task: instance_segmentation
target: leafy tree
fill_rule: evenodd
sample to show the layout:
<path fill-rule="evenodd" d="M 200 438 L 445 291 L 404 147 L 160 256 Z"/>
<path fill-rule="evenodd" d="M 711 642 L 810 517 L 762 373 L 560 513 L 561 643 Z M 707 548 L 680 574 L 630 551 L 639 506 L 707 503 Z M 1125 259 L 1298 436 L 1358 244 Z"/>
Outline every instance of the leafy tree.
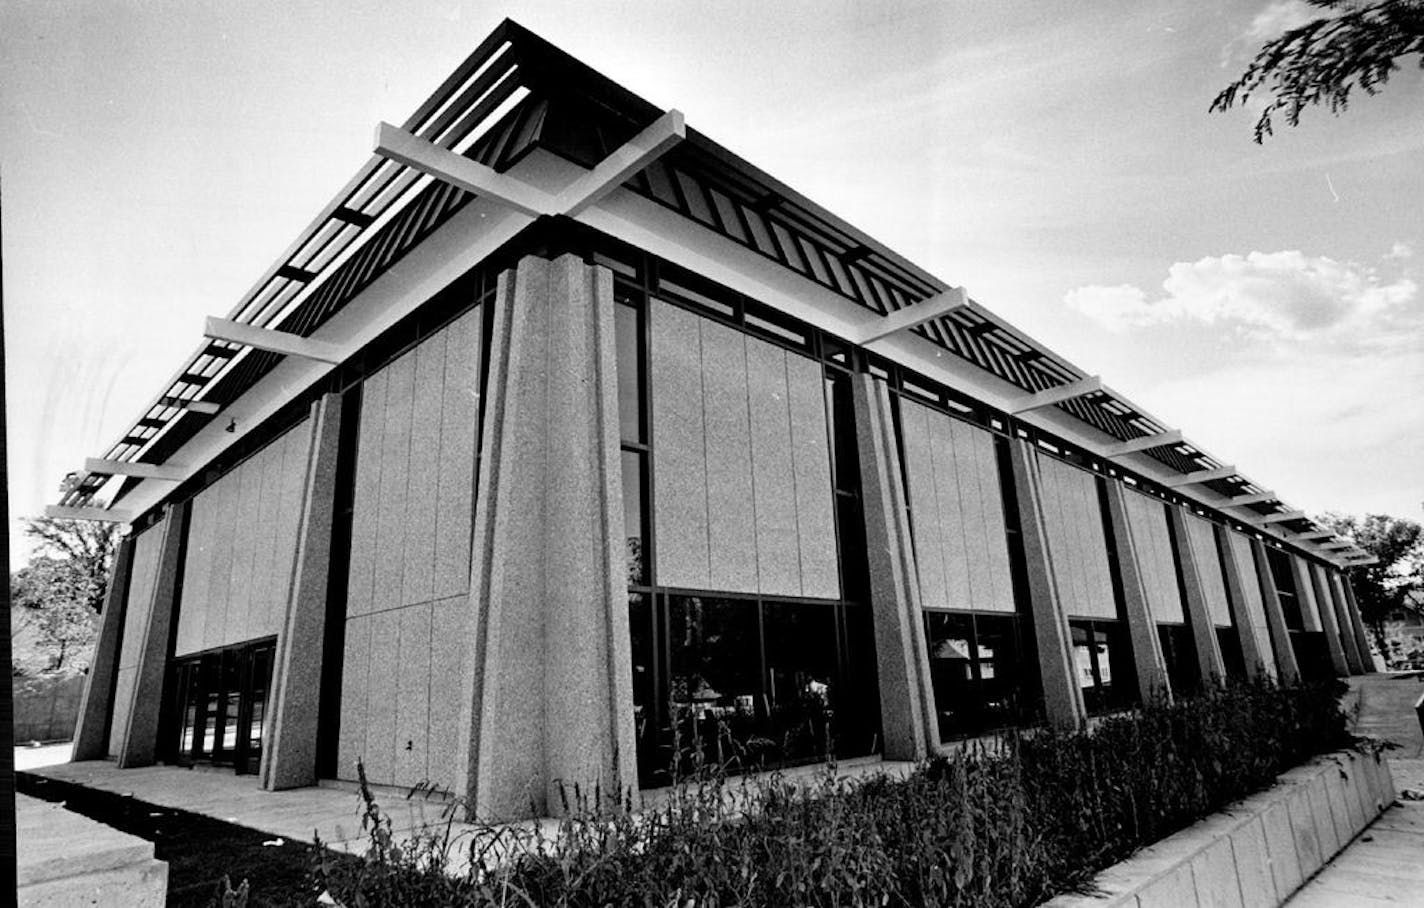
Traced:
<path fill-rule="evenodd" d="M 97 615 L 90 603 L 90 580 L 75 561 L 38 557 L 11 577 L 12 603 L 12 640 L 23 631 L 29 630 L 45 663 L 38 667 L 44 671 L 57 671 L 77 667 L 73 659 L 94 642 L 98 627 Z"/>
<path fill-rule="evenodd" d="M 26 535 L 36 540 L 36 559 L 45 558 L 67 563 L 63 582 L 74 585 L 69 591 L 78 596 L 97 614 L 102 610 L 112 559 L 118 539 L 117 529 L 111 524 L 103 522 L 42 517 L 24 519 Z"/>
<path fill-rule="evenodd" d="M 1377 563 L 1350 569 L 1350 576 L 1362 619 L 1373 635 L 1380 652 L 1388 659 L 1390 651 L 1387 643 L 1386 622 L 1404 611 L 1424 615 L 1424 611 L 1410 594 L 1424 591 L 1424 528 L 1412 521 L 1372 513 L 1362 519 L 1328 513 L 1319 519 L 1322 523 L 1338 534 L 1349 538 L 1378 559 Z"/>
<path fill-rule="evenodd" d="M 1220 113 L 1245 102 L 1258 90 L 1264 90 L 1270 98 L 1253 129 L 1258 144 L 1274 132 L 1274 116 L 1281 113 L 1293 128 L 1306 107 L 1324 103 L 1336 114 L 1346 108 L 1352 91 L 1357 88 L 1375 95 L 1408 56 L 1424 52 L 1424 0 L 1309 0 L 1310 4 L 1324 11 L 1323 15 L 1264 44 L 1241 77 L 1221 91 L 1213 101 L 1209 110 Z"/>

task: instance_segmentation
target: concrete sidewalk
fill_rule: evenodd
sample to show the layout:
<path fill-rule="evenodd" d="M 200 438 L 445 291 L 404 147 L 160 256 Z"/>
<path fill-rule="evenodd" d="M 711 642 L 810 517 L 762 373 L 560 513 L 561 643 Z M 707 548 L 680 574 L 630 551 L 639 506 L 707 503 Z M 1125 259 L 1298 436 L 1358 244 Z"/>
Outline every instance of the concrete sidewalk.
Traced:
<path fill-rule="evenodd" d="M 1371 908 L 1378 906 L 1424 906 L 1424 801 L 1400 799 L 1285 904 L 1295 908 Z M 1352 695 L 1359 702 L 1353 732 L 1394 742 L 1399 748 L 1386 753 L 1398 792 L 1424 791 L 1424 735 L 1414 711 L 1414 703 L 1424 692 L 1424 684 L 1417 679 L 1378 674 L 1351 679 Z"/>

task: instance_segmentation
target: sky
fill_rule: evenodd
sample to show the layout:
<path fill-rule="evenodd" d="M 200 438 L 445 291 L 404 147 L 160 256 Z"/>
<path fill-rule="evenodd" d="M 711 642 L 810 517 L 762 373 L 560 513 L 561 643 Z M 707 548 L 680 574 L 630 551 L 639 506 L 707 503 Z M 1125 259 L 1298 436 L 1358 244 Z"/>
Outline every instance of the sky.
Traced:
<path fill-rule="evenodd" d="M 663 108 L 678 107 L 693 126 L 979 301 L 1298 508 L 1424 518 L 1424 73 L 1412 67 L 1338 117 L 1318 109 L 1259 146 L 1252 142 L 1253 111 L 1208 114 L 1211 98 L 1245 66 L 1259 44 L 1308 15 L 1301 0 L 1222 2 L 777 2 L 642 0 L 623 2 L 269 2 L 10 0 L 0 8 L 0 136 L 10 513 L 38 515 L 65 475 L 117 439 L 199 342 L 203 315 L 226 313 L 369 155 L 377 121 L 401 122 L 505 15 Z M 12 521 L 11 561 L 23 564 L 29 548 Z"/>

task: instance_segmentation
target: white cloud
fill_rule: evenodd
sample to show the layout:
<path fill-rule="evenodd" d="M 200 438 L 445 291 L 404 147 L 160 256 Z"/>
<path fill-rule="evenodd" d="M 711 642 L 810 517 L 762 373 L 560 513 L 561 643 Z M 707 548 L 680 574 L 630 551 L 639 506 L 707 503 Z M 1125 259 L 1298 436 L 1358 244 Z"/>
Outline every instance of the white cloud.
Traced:
<path fill-rule="evenodd" d="M 1273 344 L 1322 341 L 1353 346 L 1394 345 L 1403 334 L 1415 333 L 1424 327 L 1417 284 L 1407 276 L 1383 281 L 1373 268 L 1296 251 L 1254 252 L 1244 255 L 1231 254 L 1170 265 L 1160 296 L 1152 297 L 1134 285 L 1080 287 L 1066 294 L 1065 303 L 1116 332 L 1162 325 L 1214 329 Z"/>
<path fill-rule="evenodd" d="M 1390 252 L 1385 255 L 1385 259 L 1406 259 L 1412 257 L 1414 253 L 1413 247 L 1406 243 L 1397 241 L 1392 246 Z"/>
<path fill-rule="evenodd" d="M 1303 0 L 1274 0 L 1256 15 L 1240 39 L 1249 43 L 1259 44 L 1273 39 L 1290 30 L 1301 26 L 1325 14 L 1320 7 L 1313 6 Z"/>

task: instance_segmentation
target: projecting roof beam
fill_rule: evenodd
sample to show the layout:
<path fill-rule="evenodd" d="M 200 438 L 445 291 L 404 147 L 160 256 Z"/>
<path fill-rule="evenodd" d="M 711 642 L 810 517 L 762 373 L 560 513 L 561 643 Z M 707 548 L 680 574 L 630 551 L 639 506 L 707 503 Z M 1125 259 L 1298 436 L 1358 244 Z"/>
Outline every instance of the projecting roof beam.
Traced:
<path fill-rule="evenodd" d="M 85 470 L 90 473 L 114 476 L 122 476 L 180 482 L 187 478 L 187 469 L 177 466 L 88 458 L 85 462 Z"/>
<path fill-rule="evenodd" d="M 46 517 L 60 519 L 84 520 L 117 523 L 128 523 L 132 521 L 134 515 L 129 511 L 117 510 L 95 507 L 70 507 L 55 505 L 46 505 L 44 511 Z"/>
<path fill-rule="evenodd" d="M 164 396 L 158 401 L 162 406 L 171 407 L 209 415 L 217 414 L 221 410 L 221 406 L 215 402 L 198 400 L 190 400 L 178 397 Z"/>
<path fill-rule="evenodd" d="M 1022 397 L 1008 409 L 1015 415 L 1051 406 L 1104 390 L 1101 376 L 1090 376 L 1078 380 Z"/>
<path fill-rule="evenodd" d="M 686 133 L 684 116 L 680 111 L 673 109 L 664 114 L 638 134 L 613 152 L 559 193 L 555 201 L 555 212 L 573 217 L 595 204 L 668 150 L 683 140 Z"/>
<path fill-rule="evenodd" d="M 1288 510 L 1288 511 L 1267 515 L 1259 519 L 1259 523 L 1266 524 L 1282 523 L 1302 519 L 1308 516 L 1305 512 L 1297 510 Z"/>
<path fill-rule="evenodd" d="M 271 330 L 216 317 L 210 316 L 206 319 L 204 333 L 209 338 L 240 344 L 261 350 L 339 365 L 346 357 L 345 353 L 333 344 L 299 336 L 288 332 Z"/>
<path fill-rule="evenodd" d="M 1319 531 L 1315 532 L 1310 532 L 1302 534 L 1299 538 L 1302 541 L 1320 541 L 1334 539 L 1336 535 L 1332 532 L 1326 531 Z M 1324 547 L 1329 548 L 1330 544 Z"/>
<path fill-rule="evenodd" d="M 1174 488 L 1226 479 L 1239 475 L 1235 466 L 1222 466 L 1224 467 L 1191 472 L 1162 482 L 1163 487 Z"/>
<path fill-rule="evenodd" d="M 599 201 L 683 139 L 686 133 L 684 116 L 680 111 L 670 110 L 554 196 L 536 187 L 441 147 L 385 122 L 379 123 L 375 145 L 375 153 L 443 181 L 500 203 L 528 216 L 559 215 L 575 217 Z"/>
<path fill-rule="evenodd" d="M 1244 507 L 1255 504 L 1259 504 L 1275 502 L 1279 500 L 1277 494 L 1271 491 L 1264 491 L 1264 492 L 1233 497 L 1226 505 L 1230 507 Z"/>
<path fill-rule="evenodd" d="M 1167 445 L 1184 443 L 1183 433 L 1179 430 L 1171 430 L 1159 433 L 1108 445 L 1103 448 L 1103 454 L 1109 458 L 1118 457 L 1140 452 Z"/>
<path fill-rule="evenodd" d="M 1349 550 L 1355 548 L 1354 543 L 1346 541 L 1337 541 L 1324 544 L 1322 548 L 1326 550 Z"/>
<path fill-rule="evenodd" d="M 378 127 L 374 149 L 375 153 L 484 198 L 490 199 L 533 218 L 552 212 L 554 201 L 549 194 L 520 180 L 422 139 L 386 122 L 381 122 Z"/>
<path fill-rule="evenodd" d="M 949 288 L 943 292 L 883 316 L 875 315 L 854 327 L 855 336 L 849 338 L 853 343 L 864 345 L 914 327 L 970 304 L 964 288 Z"/>

